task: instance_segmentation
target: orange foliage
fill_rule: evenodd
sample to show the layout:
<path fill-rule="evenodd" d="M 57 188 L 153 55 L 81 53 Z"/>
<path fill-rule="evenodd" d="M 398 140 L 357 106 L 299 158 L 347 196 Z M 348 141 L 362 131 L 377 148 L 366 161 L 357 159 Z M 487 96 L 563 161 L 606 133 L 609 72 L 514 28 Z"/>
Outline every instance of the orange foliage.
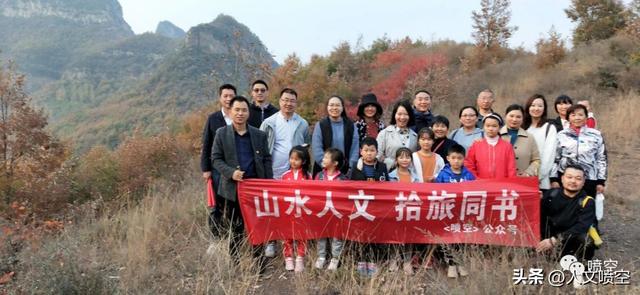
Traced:
<path fill-rule="evenodd" d="M 0 277 L 0 285 L 9 283 L 14 275 L 15 275 L 15 272 L 9 272 L 7 273 L 6 273 L 1 276 Z"/>
<path fill-rule="evenodd" d="M 194 112 L 187 114 L 182 120 L 181 129 L 175 136 L 178 144 L 188 150 L 191 154 L 195 156 L 200 154 L 202 145 L 202 135 L 203 129 L 209 114 L 219 110 L 219 104 L 216 102 L 213 106 L 202 108 Z"/>
<path fill-rule="evenodd" d="M 118 167 L 118 188 L 119 194 L 128 196 L 130 195 L 139 196 L 146 190 L 153 180 L 163 177 L 176 180 L 184 173 L 181 173 L 189 165 L 185 165 L 191 156 L 179 147 L 178 143 L 170 135 L 161 135 L 149 137 L 143 137 L 136 132 L 133 136 L 125 140 L 120 146 L 116 152 L 116 159 Z"/>
<path fill-rule="evenodd" d="M 386 105 L 390 104 L 401 98 L 407 84 L 408 80 L 422 72 L 425 72 L 446 66 L 448 62 L 446 57 L 441 54 L 422 53 L 414 54 L 411 52 L 402 52 L 394 51 L 379 54 L 377 58 L 372 65 L 372 69 L 387 69 L 382 72 L 388 72 L 381 80 L 374 84 L 373 91 L 377 96 L 381 104 Z"/>
<path fill-rule="evenodd" d="M 45 129 L 47 125 L 47 118 L 42 110 L 31 107 L 31 99 L 24 90 L 24 76 L 16 73 L 12 65 L 8 67 L 0 66 L 0 110 L 3 115 L 0 119 L 0 170 L 0 194 L 3 200 L 0 210 L 14 201 L 30 201 L 35 212 L 48 213 L 49 208 L 61 208 L 65 202 L 66 192 L 60 192 L 63 188 L 55 181 L 64 163 L 68 157 L 68 150 Z"/>
<path fill-rule="evenodd" d="M 539 39 L 536 44 L 537 52 L 535 64 L 538 69 L 542 69 L 551 67 L 557 64 L 564 58 L 566 54 L 566 50 L 564 46 L 564 42 L 561 38 L 560 34 L 556 32 L 554 28 L 552 28 L 549 33 L 549 39 Z"/>
<path fill-rule="evenodd" d="M 376 61 L 372 64 L 372 68 L 377 69 L 383 68 L 396 65 L 403 62 L 404 53 L 397 50 L 389 50 L 391 51 L 380 52 L 376 57 Z"/>

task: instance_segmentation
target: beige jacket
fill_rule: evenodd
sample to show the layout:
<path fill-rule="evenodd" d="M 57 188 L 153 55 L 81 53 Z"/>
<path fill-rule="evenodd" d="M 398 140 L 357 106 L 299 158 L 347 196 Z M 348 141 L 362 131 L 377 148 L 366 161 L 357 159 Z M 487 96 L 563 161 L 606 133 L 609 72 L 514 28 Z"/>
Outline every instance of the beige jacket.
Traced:
<path fill-rule="evenodd" d="M 518 131 L 518 138 L 513 146 L 516 158 L 517 173 L 525 173 L 530 176 L 538 176 L 540 165 L 540 157 L 538 148 L 534 136 L 521 128 Z M 503 126 L 500 131 L 500 137 L 510 143 L 511 137 L 508 133 L 507 127 Z"/>

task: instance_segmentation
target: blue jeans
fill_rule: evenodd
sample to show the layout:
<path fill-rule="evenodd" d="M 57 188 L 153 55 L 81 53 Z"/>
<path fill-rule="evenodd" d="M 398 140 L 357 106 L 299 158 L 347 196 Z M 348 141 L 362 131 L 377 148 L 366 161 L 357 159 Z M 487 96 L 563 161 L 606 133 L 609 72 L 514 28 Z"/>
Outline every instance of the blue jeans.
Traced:
<path fill-rule="evenodd" d="M 334 258 L 338 259 L 340 256 L 344 247 L 344 242 L 345 241 L 334 238 L 332 238 L 331 247 L 331 252 L 332 258 Z M 317 249 L 318 257 L 321 258 L 327 258 L 327 245 L 330 239 L 326 238 L 322 238 L 322 239 L 317 240 Z"/>

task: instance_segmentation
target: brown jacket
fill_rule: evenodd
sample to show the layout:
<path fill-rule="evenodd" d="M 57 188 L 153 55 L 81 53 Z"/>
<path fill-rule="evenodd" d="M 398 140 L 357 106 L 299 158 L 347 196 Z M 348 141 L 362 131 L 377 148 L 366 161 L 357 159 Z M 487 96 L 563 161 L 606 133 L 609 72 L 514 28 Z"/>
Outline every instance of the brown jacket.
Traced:
<path fill-rule="evenodd" d="M 518 138 L 513 146 L 516 158 L 516 163 L 517 173 L 525 173 L 531 176 L 538 176 L 540 164 L 540 158 L 538 148 L 533 135 L 521 128 L 518 131 Z M 505 125 L 503 126 L 500 131 L 500 137 L 510 143 L 511 138 Z"/>

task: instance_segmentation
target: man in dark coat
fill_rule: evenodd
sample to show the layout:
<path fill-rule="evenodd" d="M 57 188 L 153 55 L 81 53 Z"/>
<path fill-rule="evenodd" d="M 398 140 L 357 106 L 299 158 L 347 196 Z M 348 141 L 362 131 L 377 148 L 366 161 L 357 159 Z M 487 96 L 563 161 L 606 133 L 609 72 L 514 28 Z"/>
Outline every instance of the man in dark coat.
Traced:
<path fill-rule="evenodd" d="M 256 128 L 260 128 L 262 122 L 266 119 L 279 111 L 279 109 L 277 108 L 268 101 L 269 88 L 266 82 L 262 80 L 257 80 L 252 83 L 251 90 L 251 95 L 253 99 L 253 102 L 250 106 L 250 114 L 248 124 Z"/>
<path fill-rule="evenodd" d="M 417 133 L 423 128 L 427 127 L 431 127 L 434 115 L 431 110 L 432 106 L 432 97 L 430 93 L 426 90 L 419 90 L 415 92 L 413 102 L 413 109 L 415 117 L 415 125 L 411 127 Z"/>
<path fill-rule="evenodd" d="M 213 166 L 220 175 L 220 183 L 218 191 L 223 198 L 224 217 L 231 225 L 230 253 L 235 260 L 239 261 L 239 250 L 244 234 L 244 224 L 237 195 L 237 183 L 245 179 L 256 178 L 269 179 L 273 178 L 271 157 L 267 145 L 267 137 L 265 133 L 247 124 L 249 113 L 249 103 L 247 99 L 241 96 L 235 96 L 230 103 L 230 116 L 233 124 L 218 129 L 214 141 L 212 155 Z M 253 247 L 253 257 L 260 257 L 262 247 Z"/>
<path fill-rule="evenodd" d="M 236 96 L 236 88 L 230 84 L 225 84 L 219 87 L 219 96 L 220 110 L 209 115 L 204 128 L 202 138 L 201 167 L 203 177 L 207 182 L 211 177 L 213 186 L 216 191 L 219 185 L 220 175 L 213 167 L 213 163 L 211 157 L 213 143 L 216 131 L 220 128 L 231 124 L 230 111 L 230 107 L 229 103 L 232 98 Z M 222 216 L 223 212 L 221 207 L 223 202 L 222 197 L 214 190 L 216 206 L 211 209 L 208 220 L 209 226 L 211 231 L 214 236 L 219 236 L 223 233 L 219 232 L 226 226 L 222 222 Z"/>

